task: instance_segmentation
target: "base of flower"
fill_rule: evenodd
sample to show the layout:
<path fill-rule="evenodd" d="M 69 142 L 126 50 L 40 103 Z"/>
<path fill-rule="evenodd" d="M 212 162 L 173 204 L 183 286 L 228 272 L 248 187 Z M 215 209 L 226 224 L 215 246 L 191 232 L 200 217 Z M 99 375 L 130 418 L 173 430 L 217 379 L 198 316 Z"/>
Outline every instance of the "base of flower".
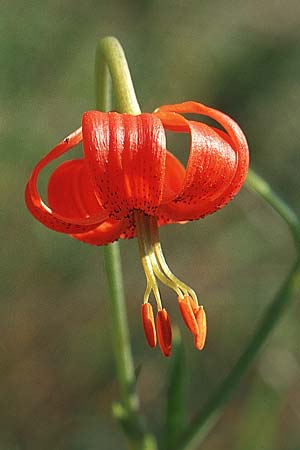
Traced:
<path fill-rule="evenodd" d="M 196 294 L 193 290 L 173 274 L 167 264 L 163 255 L 159 239 L 157 218 L 136 210 L 134 215 L 141 259 L 147 282 L 142 309 L 142 321 L 147 341 L 150 347 L 156 347 L 157 340 L 164 356 L 169 356 L 171 352 L 172 332 L 170 321 L 167 311 L 163 307 L 157 281 L 158 280 L 173 290 L 177 295 L 181 314 L 187 326 L 193 335 L 195 347 L 201 351 L 205 345 L 207 327 L 206 326 L 206 317 L 203 306 L 199 306 Z M 149 303 L 149 298 L 152 291 L 156 302 L 157 310 L 156 320 L 154 320 L 153 306 Z"/>

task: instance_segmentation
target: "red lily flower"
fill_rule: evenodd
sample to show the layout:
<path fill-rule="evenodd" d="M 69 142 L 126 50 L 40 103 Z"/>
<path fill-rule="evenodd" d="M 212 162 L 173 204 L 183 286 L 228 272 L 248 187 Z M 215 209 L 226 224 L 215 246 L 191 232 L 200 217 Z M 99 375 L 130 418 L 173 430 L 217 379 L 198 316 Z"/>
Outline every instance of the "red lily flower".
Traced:
<path fill-rule="evenodd" d="M 193 290 L 173 275 L 164 259 L 158 237 L 158 227 L 167 223 L 184 222 L 201 218 L 223 207 L 240 189 L 246 177 L 249 162 L 247 142 L 239 126 L 228 115 L 193 101 L 180 104 L 162 106 L 151 114 L 134 115 L 91 111 L 84 113 L 81 127 L 66 138 L 50 151 L 35 167 L 27 184 L 25 196 L 28 208 L 35 218 L 50 229 L 70 235 L 74 238 L 93 245 L 104 245 L 121 238 L 138 237 L 142 263 L 146 274 L 147 283 L 142 310 L 142 320 L 147 340 L 151 347 L 155 347 L 157 338 L 164 356 L 170 355 L 172 335 L 169 317 L 162 304 L 157 283 L 157 278 L 176 292 L 184 321 L 194 336 L 195 347 L 202 350 L 206 336 L 206 321 L 204 309 L 200 306 Z M 48 186 L 48 207 L 42 200 L 37 189 L 38 174 L 46 165 L 70 150 L 82 140 L 84 157 L 63 162 L 51 175 Z M 186 168 L 166 149 L 165 130 L 190 134 L 190 154 Z M 210 117 L 222 126 L 223 130 L 184 118 L 181 113 L 195 113 Z M 152 291 L 154 295 L 158 311 L 155 324 L 153 309 L 148 299 Z"/>

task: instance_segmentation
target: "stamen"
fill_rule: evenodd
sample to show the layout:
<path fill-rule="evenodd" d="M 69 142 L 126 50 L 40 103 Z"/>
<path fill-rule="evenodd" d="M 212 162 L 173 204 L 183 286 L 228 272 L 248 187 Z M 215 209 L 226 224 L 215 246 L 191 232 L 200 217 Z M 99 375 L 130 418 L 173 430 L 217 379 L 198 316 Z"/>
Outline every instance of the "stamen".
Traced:
<path fill-rule="evenodd" d="M 199 330 L 199 332 L 194 338 L 194 343 L 195 347 L 199 350 L 202 350 L 204 347 L 206 339 L 207 331 L 206 315 L 203 307 L 201 304 L 197 310 L 195 314 Z"/>
<path fill-rule="evenodd" d="M 158 342 L 162 352 L 165 356 L 169 356 L 171 352 L 172 333 L 170 321 L 169 317 L 166 310 L 162 309 L 163 310 L 158 311 L 156 318 L 156 323 L 158 339 Z"/>
<path fill-rule="evenodd" d="M 143 237 L 143 242 L 142 244 L 145 250 L 146 254 L 150 257 L 153 271 L 156 276 L 161 282 L 169 287 L 174 290 L 177 295 L 182 297 L 183 293 L 176 284 L 168 278 L 164 272 L 163 272 L 159 263 L 157 260 L 153 245 L 151 240 L 150 225 L 151 217 L 143 214 L 143 218 L 139 218 L 139 233 L 141 232 Z M 143 223 L 140 223 L 141 219 Z"/>
<path fill-rule="evenodd" d="M 144 213 L 139 213 L 137 210 L 135 214 L 135 219 L 137 230 L 137 234 L 141 259 L 147 281 L 147 285 L 144 297 L 144 303 L 148 302 L 147 301 L 152 290 L 154 295 L 156 301 L 158 310 L 162 310 L 162 305 L 160 295 L 155 276 L 151 260 L 147 243 L 147 232 L 144 221 L 146 217 Z"/>
<path fill-rule="evenodd" d="M 148 302 L 150 294 L 151 294 L 152 289 L 147 279 L 147 284 L 146 289 L 144 295 L 144 302 L 142 303 L 146 304 Z"/>
<path fill-rule="evenodd" d="M 183 293 L 178 286 L 173 283 L 164 273 L 161 268 L 157 260 L 155 252 L 153 250 L 153 246 L 152 248 L 152 252 L 151 250 L 150 255 L 153 267 L 154 272 L 158 279 L 164 284 L 174 290 L 178 297 L 183 297 Z"/>
<path fill-rule="evenodd" d="M 202 350 L 204 346 L 206 338 L 206 317 L 203 307 L 199 306 L 196 294 L 193 290 L 174 275 L 169 268 L 164 258 L 159 240 L 157 219 L 140 211 L 135 211 L 134 215 L 141 258 L 147 281 L 147 284 L 144 296 L 144 303 L 142 306 L 142 320 L 146 338 L 150 347 L 156 347 L 157 338 L 162 352 L 165 356 L 169 356 L 171 351 L 172 331 L 169 317 L 166 310 L 163 308 L 157 283 L 157 279 L 176 292 L 182 316 L 188 328 L 194 336 L 194 342 L 197 349 Z M 148 303 L 151 292 L 153 292 L 157 305 L 158 312 L 156 318 L 156 329 L 155 327 L 154 316 L 152 306 Z"/>
<path fill-rule="evenodd" d="M 182 298 L 178 297 L 178 300 L 181 313 L 184 320 L 187 326 L 193 335 L 198 335 L 199 333 L 199 329 L 197 321 L 194 313 L 193 310 L 191 302 L 191 298 L 188 296 L 186 296 Z"/>
<path fill-rule="evenodd" d="M 143 326 L 146 338 L 148 343 L 150 347 L 154 348 L 155 347 L 157 342 L 155 324 L 153 310 L 152 306 L 150 303 L 146 303 L 142 305 L 142 318 Z"/>
<path fill-rule="evenodd" d="M 197 306 L 198 306 L 198 300 L 196 294 L 193 289 L 180 280 L 172 273 L 165 260 L 160 243 L 157 223 L 157 219 L 154 217 L 150 217 L 150 226 L 151 242 L 153 246 L 156 258 L 161 268 L 161 270 L 169 279 L 172 283 L 174 285 L 182 290 L 185 296 L 191 296 Z"/>

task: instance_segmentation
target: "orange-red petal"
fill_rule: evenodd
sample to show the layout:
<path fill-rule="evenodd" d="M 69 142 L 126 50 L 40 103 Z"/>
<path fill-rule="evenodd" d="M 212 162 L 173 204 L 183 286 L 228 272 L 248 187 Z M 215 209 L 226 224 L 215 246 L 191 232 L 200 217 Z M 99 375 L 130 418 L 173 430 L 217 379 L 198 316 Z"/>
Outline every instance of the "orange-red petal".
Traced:
<path fill-rule="evenodd" d="M 45 157 L 41 159 L 32 172 L 26 187 L 25 194 L 25 200 L 28 208 L 34 217 L 47 227 L 56 231 L 70 234 L 71 233 L 80 233 L 88 231 L 94 228 L 100 223 L 107 218 L 107 213 L 102 210 L 94 216 L 90 217 L 77 218 L 66 216 L 63 214 L 54 212 L 45 204 L 41 198 L 37 188 L 38 177 L 42 169 L 55 159 L 59 157 L 70 150 L 82 140 L 82 130 L 79 128 L 62 141 L 49 152 Z"/>
<path fill-rule="evenodd" d="M 196 219 L 211 213 L 224 206 L 238 192 L 246 177 L 249 160 L 247 142 L 238 125 L 230 118 L 221 112 L 194 102 L 187 102 L 182 104 L 161 106 L 155 112 L 161 120 L 165 128 L 178 132 L 190 132 L 191 142 L 190 154 L 181 191 L 174 200 L 162 205 L 159 210 L 160 216 L 165 219 L 180 221 Z M 177 113 L 198 113 L 214 119 L 225 129 L 226 133 L 219 131 L 200 122 L 189 121 Z"/>
<path fill-rule="evenodd" d="M 88 217 L 99 214 L 103 209 L 95 195 L 92 185 L 89 178 L 89 174 L 84 159 L 77 159 L 64 162 L 53 172 L 50 178 L 48 186 L 48 199 L 51 209 L 57 213 L 76 219 L 88 218 Z M 72 234 L 73 238 L 92 245 L 104 245 L 117 240 L 128 225 L 127 220 L 123 220 L 107 219 L 92 230 L 78 234 Z"/>
<path fill-rule="evenodd" d="M 193 335 L 198 335 L 199 331 L 198 324 L 193 311 L 191 300 L 189 296 L 184 296 L 183 298 L 179 297 L 178 298 L 179 305 L 181 314 L 183 318 L 185 323 Z"/>
<path fill-rule="evenodd" d="M 81 219 L 96 215 L 103 211 L 103 209 L 96 197 L 91 183 L 89 178 L 89 174 L 84 159 L 67 160 L 55 169 L 49 180 L 48 187 L 48 200 L 50 208 L 57 213 L 75 219 Z"/>
<path fill-rule="evenodd" d="M 183 184 L 185 176 L 185 169 L 181 162 L 171 153 L 167 151 L 166 157 L 165 172 L 163 192 L 163 195 L 161 203 L 163 204 L 169 202 L 178 196 L 182 189 Z"/>
<path fill-rule="evenodd" d="M 146 303 L 142 305 L 142 311 L 141 309 L 142 317 L 142 321 L 145 334 L 147 341 L 149 346 L 153 348 L 156 347 L 157 339 L 156 335 L 156 331 L 154 317 L 152 305 L 150 303 Z"/>
<path fill-rule="evenodd" d="M 172 333 L 170 321 L 167 311 L 164 309 L 158 311 L 156 318 L 156 324 L 158 340 L 159 345 L 164 356 L 169 356 L 171 352 L 172 337 Z"/>
<path fill-rule="evenodd" d="M 128 225 L 126 219 L 122 220 L 109 219 L 104 222 L 96 227 L 96 228 L 85 233 L 75 234 L 70 235 L 76 239 L 88 244 L 93 245 L 99 246 L 108 244 L 113 242 L 119 239 L 126 229 Z"/>
<path fill-rule="evenodd" d="M 88 164 L 96 194 L 104 208 L 109 212 L 110 216 L 116 219 L 124 218 L 134 209 L 139 209 L 150 215 L 156 214 L 163 194 L 166 152 L 165 143 L 165 134 L 160 120 L 152 114 L 143 114 L 136 116 L 126 114 L 110 113 L 102 113 L 98 111 L 89 111 L 84 114 L 82 122 L 83 132 L 83 139 L 85 158 Z"/>

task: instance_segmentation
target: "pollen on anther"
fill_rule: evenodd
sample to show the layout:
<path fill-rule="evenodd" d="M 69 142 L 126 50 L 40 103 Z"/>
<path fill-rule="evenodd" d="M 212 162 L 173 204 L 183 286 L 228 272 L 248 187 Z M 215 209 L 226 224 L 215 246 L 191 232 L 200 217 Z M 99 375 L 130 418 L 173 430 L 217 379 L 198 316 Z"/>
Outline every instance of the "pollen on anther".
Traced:
<path fill-rule="evenodd" d="M 198 335 L 199 333 L 199 329 L 198 325 L 193 309 L 193 300 L 188 296 L 184 296 L 183 298 L 178 296 L 178 300 L 181 314 L 185 323 L 193 335 Z"/>
<path fill-rule="evenodd" d="M 169 356 L 171 352 L 172 334 L 171 326 L 169 317 L 167 311 L 164 309 L 158 311 L 156 318 L 156 325 L 159 345 L 164 356 Z"/>
<path fill-rule="evenodd" d="M 146 303 L 142 305 L 142 311 L 141 309 L 142 317 L 142 321 L 145 334 L 148 345 L 153 348 L 156 347 L 157 340 L 156 333 L 154 317 L 152 305 L 150 303 Z"/>
<path fill-rule="evenodd" d="M 204 347 L 206 339 L 207 331 L 206 315 L 203 306 L 199 306 L 198 310 L 195 312 L 195 316 L 198 324 L 199 332 L 194 338 L 194 343 L 195 347 L 199 350 L 202 350 Z"/>

